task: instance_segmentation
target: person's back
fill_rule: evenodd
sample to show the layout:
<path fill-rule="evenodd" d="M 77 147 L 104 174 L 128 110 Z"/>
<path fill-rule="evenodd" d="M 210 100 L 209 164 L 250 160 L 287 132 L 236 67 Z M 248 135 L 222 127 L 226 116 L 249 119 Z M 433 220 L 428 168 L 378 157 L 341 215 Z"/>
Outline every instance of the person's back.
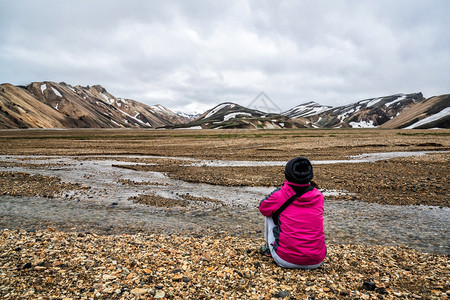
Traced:
<path fill-rule="evenodd" d="M 266 242 L 268 243 L 271 255 L 280 266 L 290 268 L 316 268 L 322 263 L 326 255 L 326 251 L 325 238 L 323 230 L 323 212 L 324 198 L 320 191 L 316 188 L 312 188 L 310 182 L 313 176 L 312 167 L 308 160 L 302 157 L 291 160 L 286 166 L 285 174 L 287 181 L 285 181 L 282 187 L 274 192 L 261 202 L 259 209 L 262 214 L 266 217 Z M 277 210 L 289 199 L 300 192 L 302 195 L 293 198 L 293 200 L 281 213 L 275 221 L 271 218 Z"/>

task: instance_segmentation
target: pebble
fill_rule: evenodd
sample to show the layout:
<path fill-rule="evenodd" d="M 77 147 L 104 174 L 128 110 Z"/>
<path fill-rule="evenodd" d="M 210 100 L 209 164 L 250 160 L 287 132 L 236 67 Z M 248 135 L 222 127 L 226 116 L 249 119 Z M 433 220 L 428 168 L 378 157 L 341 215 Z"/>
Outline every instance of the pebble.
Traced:
<path fill-rule="evenodd" d="M 144 288 L 136 288 L 132 290 L 131 289 L 131 293 L 134 295 L 138 295 L 137 296 L 145 294 L 148 292 L 148 289 Z"/>
<path fill-rule="evenodd" d="M 374 291 L 376 287 L 375 283 L 371 282 L 364 282 L 362 287 L 364 290 L 373 291 Z"/>
<path fill-rule="evenodd" d="M 154 296 L 155 299 L 159 299 L 164 298 L 165 294 L 165 292 L 161 290 L 160 290 L 156 291 L 156 292 Z"/>
<path fill-rule="evenodd" d="M 290 296 L 290 293 L 288 291 L 284 290 L 283 290 L 279 292 L 274 295 L 274 297 L 279 298 L 285 298 Z"/>

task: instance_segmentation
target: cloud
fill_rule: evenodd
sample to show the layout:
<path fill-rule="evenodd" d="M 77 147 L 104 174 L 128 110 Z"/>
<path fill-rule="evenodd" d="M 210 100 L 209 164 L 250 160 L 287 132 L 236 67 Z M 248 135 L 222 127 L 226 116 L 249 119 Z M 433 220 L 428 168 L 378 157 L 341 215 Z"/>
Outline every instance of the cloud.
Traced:
<path fill-rule="evenodd" d="M 205 110 L 223 101 L 233 101 L 245 105 L 251 102 L 260 91 L 265 91 L 283 110 L 311 100 L 330 105 L 341 105 L 361 99 L 403 92 L 424 92 L 425 96 L 448 93 L 449 81 L 447 73 L 450 62 L 450 39 L 447 31 L 450 25 L 446 13 L 450 7 L 447 1 L 289 1 L 181 1 L 93 1 L 19 0 L 3 2 L 0 7 L 0 81 L 18 84 L 47 80 L 86 85 L 100 84 L 115 95 L 151 104 L 159 103 L 175 110 Z"/>

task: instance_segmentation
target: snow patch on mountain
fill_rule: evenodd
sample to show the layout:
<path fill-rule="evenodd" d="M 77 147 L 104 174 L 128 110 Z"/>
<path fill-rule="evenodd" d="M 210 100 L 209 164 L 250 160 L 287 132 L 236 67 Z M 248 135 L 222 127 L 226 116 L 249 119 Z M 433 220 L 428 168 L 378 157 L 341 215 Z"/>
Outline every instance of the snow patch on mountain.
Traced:
<path fill-rule="evenodd" d="M 305 103 L 297 106 L 287 111 L 282 113 L 282 115 L 292 118 L 307 117 L 308 117 L 319 114 L 325 111 L 332 109 L 332 107 L 330 106 L 324 106 L 312 101 L 311 102 Z"/>
<path fill-rule="evenodd" d="M 56 89 L 53 87 L 51 87 L 53 91 L 58 97 L 62 97 L 61 93 Z"/>
<path fill-rule="evenodd" d="M 446 116 L 450 115 L 450 107 L 448 107 L 437 113 L 435 114 L 427 117 L 405 128 L 406 129 L 413 129 L 425 124 L 433 122 L 438 120 Z"/>
<path fill-rule="evenodd" d="M 234 118 L 238 115 L 243 116 L 251 116 L 249 117 L 253 116 L 249 113 L 238 112 L 236 113 L 231 113 L 224 116 L 224 121 L 227 121 Z"/>
<path fill-rule="evenodd" d="M 120 112 L 125 115 L 139 123 L 144 125 L 147 126 L 152 127 L 152 125 L 147 122 L 148 123 L 145 123 L 141 120 L 137 118 L 138 114 L 134 117 L 124 111 L 119 109 Z M 125 119 L 123 120 L 127 123 L 129 122 Z"/>
<path fill-rule="evenodd" d="M 373 122 L 372 120 L 367 121 L 363 120 L 362 120 L 358 122 L 349 122 L 349 125 L 353 128 L 374 128 L 376 127 Z"/>
<path fill-rule="evenodd" d="M 366 106 L 367 107 L 371 107 L 373 106 L 382 100 L 384 99 L 382 98 L 378 98 L 370 100 L 369 101 Z"/>
<path fill-rule="evenodd" d="M 341 121 L 345 120 L 345 119 L 353 114 L 359 110 L 357 107 L 349 106 L 345 108 L 340 110 L 334 110 L 337 111 L 341 111 L 341 113 L 336 117 Z"/>
<path fill-rule="evenodd" d="M 105 93 L 100 93 L 100 95 L 103 99 L 111 104 L 111 105 L 114 104 L 115 100 L 109 97 L 110 96 L 103 94 Z"/>
<path fill-rule="evenodd" d="M 214 115 L 221 110 L 227 107 L 227 106 L 231 106 L 229 107 L 232 108 L 235 106 L 233 105 L 228 104 L 230 103 L 225 103 L 221 104 L 211 110 L 203 119 L 206 119 Z"/>
<path fill-rule="evenodd" d="M 198 130 L 199 129 L 204 129 L 200 126 L 194 126 L 190 127 L 186 127 L 174 128 L 177 129 L 183 129 L 181 130 L 186 129 L 194 129 Z"/>
<path fill-rule="evenodd" d="M 156 105 L 151 106 L 151 108 L 155 111 L 157 111 L 164 114 L 168 114 L 172 115 L 175 113 L 170 110 L 159 104 Z"/>
<path fill-rule="evenodd" d="M 190 114 L 177 111 L 176 114 L 181 117 L 184 118 L 192 120 L 196 119 L 201 115 L 200 113 Z"/>
<path fill-rule="evenodd" d="M 388 107 L 394 104 L 402 101 L 406 99 L 406 95 L 403 94 L 398 96 L 400 97 L 395 100 L 385 104 Z"/>

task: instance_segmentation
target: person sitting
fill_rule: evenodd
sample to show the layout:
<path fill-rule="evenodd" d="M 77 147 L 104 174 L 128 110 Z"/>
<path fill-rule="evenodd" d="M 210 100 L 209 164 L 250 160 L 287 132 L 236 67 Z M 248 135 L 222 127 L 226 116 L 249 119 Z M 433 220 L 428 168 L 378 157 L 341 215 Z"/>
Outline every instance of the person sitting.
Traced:
<path fill-rule="evenodd" d="M 261 214 L 265 216 L 265 237 L 266 245 L 261 250 L 272 257 L 279 266 L 286 268 L 314 269 L 320 267 L 327 253 L 323 228 L 324 197 L 313 181 L 313 168 L 309 160 L 303 157 L 298 157 L 289 161 L 285 167 L 285 180 L 282 186 L 275 190 L 260 203 L 259 208 Z"/>

